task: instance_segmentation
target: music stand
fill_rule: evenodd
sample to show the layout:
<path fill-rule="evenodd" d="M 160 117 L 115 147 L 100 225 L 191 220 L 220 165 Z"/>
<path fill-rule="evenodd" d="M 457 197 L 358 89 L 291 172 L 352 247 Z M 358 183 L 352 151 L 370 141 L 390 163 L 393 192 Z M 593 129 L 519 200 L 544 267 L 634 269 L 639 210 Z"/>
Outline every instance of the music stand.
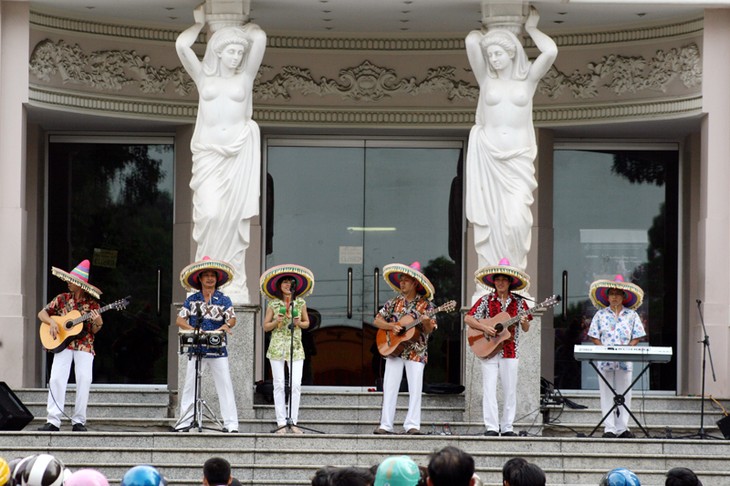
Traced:
<path fill-rule="evenodd" d="M 610 414 L 620 406 L 622 406 L 629 414 L 634 421 L 644 433 L 647 438 L 650 437 L 648 432 L 625 404 L 625 396 L 641 378 L 648 369 L 651 363 L 647 362 L 642 370 L 632 381 L 624 392 L 619 394 L 606 379 L 595 364 L 593 359 L 589 359 L 589 363 L 594 369 L 599 377 L 608 387 L 614 395 L 614 403 L 610 410 L 605 414 L 589 435 L 591 438 L 597 430 Z"/>
<path fill-rule="evenodd" d="M 206 353 L 202 344 L 201 345 L 203 333 L 201 326 L 202 324 L 202 301 L 198 306 L 198 310 L 196 324 L 193 329 L 192 342 L 192 351 L 188 350 L 188 359 L 195 359 L 195 366 L 194 397 L 193 403 L 184 411 L 182 412 L 179 420 L 173 427 L 173 431 L 178 432 L 185 432 L 197 428 L 200 433 L 203 429 L 219 431 L 223 430 L 224 426 L 202 397 L 202 376 L 201 361 Z M 202 424 L 203 416 L 217 424 L 221 428 L 204 427 Z M 186 426 L 178 428 L 181 423 L 188 417 L 190 412 L 192 412 L 192 420 L 190 424 Z"/>
<path fill-rule="evenodd" d="M 291 417 L 292 401 L 293 369 L 293 357 L 294 335 L 294 309 L 295 293 L 296 289 L 295 285 L 295 281 L 292 281 L 291 288 L 292 295 L 290 305 L 291 322 L 288 326 L 290 331 L 289 375 L 286 386 L 286 391 L 288 394 L 288 401 L 286 422 L 285 425 L 279 426 L 272 430 L 270 432 L 275 433 L 282 429 L 286 428 L 289 432 L 293 432 L 293 428 L 296 427 L 300 429 L 307 430 L 315 433 L 324 434 L 324 432 L 308 427 L 294 424 Z"/>

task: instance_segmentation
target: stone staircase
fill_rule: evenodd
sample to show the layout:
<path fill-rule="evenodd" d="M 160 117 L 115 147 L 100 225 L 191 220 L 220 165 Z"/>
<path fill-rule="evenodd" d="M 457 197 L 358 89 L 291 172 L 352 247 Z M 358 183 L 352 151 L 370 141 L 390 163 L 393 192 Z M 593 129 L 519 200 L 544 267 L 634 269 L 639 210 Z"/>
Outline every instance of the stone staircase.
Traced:
<path fill-rule="evenodd" d="M 723 414 L 708 400 L 705 404 L 705 432 L 719 439 L 688 437 L 699 432 L 700 401 L 695 398 L 635 394 L 633 412 L 651 436 L 645 439 L 637 426 L 631 422 L 638 439 L 600 439 L 601 429 L 592 438 L 586 437 L 601 419 L 597 396 L 586 394 L 565 395 L 569 400 L 588 407 L 576 410 L 550 399 L 539 413 L 528 420 L 518 418 L 515 429 L 527 435 L 513 438 L 487 438 L 482 436 L 481 410 L 466 410 L 462 395 L 424 395 L 422 436 L 375 436 L 370 433 L 378 424 L 381 393 L 304 390 L 299 423 L 321 432 L 301 435 L 274 435 L 273 406 L 257 396 L 253 418 L 240 421 L 240 434 L 226 434 L 206 428 L 218 428 L 212 420 L 204 420 L 202 432 L 173 433 L 175 395 L 164 388 L 93 388 L 89 408 L 88 433 L 72 433 L 67 421 L 58 433 L 35 432 L 44 421 L 46 389 L 22 389 L 15 393 L 37 418 L 22 431 L 0 431 L 0 456 L 7 459 L 43 452 L 54 454 L 74 470 L 86 466 L 100 469 L 117 485 L 126 469 L 136 464 L 154 464 L 175 485 L 201 484 L 203 461 L 214 454 L 225 457 L 233 464 L 235 476 L 245 485 L 307 485 L 315 471 L 324 465 L 349 466 L 369 466 L 394 453 L 411 455 L 417 463 L 425 465 L 431 452 L 450 443 L 474 455 L 479 476 L 489 485 L 501 485 L 501 465 L 511 457 L 522 456 L 544 468 L 550 485 L 596 485 L 606 470 L 623 465 L 637 472 L 644 486 L 664 485 L 664 474 L 670 467 L 685 466 L 697 471 L 706 486 L 730 486 L 730 440 L 724 440 L 715 423 Z M 406 407 L 406 394 L 401 394 L 396 420 L 403 420 Z M 67 404 L 73 404 L 73 389 L 68 390 Z M 217 403 L 209 404 L 217 412 Z"/>

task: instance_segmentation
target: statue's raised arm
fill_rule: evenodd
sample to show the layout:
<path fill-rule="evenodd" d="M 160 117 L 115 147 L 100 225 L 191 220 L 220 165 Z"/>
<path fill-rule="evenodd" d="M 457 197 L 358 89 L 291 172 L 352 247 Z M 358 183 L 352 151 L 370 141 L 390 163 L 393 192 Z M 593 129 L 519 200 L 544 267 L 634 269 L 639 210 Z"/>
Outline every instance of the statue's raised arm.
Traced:
<path fill-rule="evenodd" d="M 539 17 L 537 10 L 531 6 L 524 28 L 541 53 L 531 64 L 521 43 L 514 33 L 504 28 L 471 31 L 465 39 L 467 57 L 480 88 L 474 127 L 470 133 L 466 165 L 466 217 L 474 226 L 475 247 L 478 257 L 478 267 L 496 264 L 506 257 L 518 268 L 525 269 L 531 241 L 532 217 L 530 207 L 533 201 L 532 193 L 537 186 L 533 165 L 537 152 L 532 116 L 532 100 L 540 80 L 549 70 L 557 56 L 557 48 L 552 39 L 537 28 Z"/>

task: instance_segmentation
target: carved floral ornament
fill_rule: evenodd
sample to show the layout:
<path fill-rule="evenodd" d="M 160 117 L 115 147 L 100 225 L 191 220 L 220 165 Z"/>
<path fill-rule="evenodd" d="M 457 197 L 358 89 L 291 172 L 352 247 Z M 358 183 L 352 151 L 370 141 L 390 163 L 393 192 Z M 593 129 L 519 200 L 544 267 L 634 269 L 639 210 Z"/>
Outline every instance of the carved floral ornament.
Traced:
<path fill-rule="evenodd" d="M 340 69 L 339 79 L 315 78 L 309 68 L 298 66 L 283 66 L 270 80 L 262 81 L 262 77 L 274 68 L 263 64 L 254 86 L 254 98 L 260 101 L 289 99 L 295 93 L 301 95 L 336 96 L 345 101 L 372 103 L 398 95 L 429 96 L 439 93 L 450 101 L 461 100 L 476 101 L 479 93 L 478 85 L 457 78 L 458 67 L 442 66 L 427 68 L 421 78 L 399 76 L 396 70 L 366 60 L 356 66 Z M 171 91 L 180 96 L 187 96 L 195 89 L 194 84 L 182 67 L 169 68 L 151 66 L 149 57 L 132 50 L 106 50 L 87 53 L 77 44 L 71 45 L 62 40 L 56 42 L 46 39 L 36 45 L 31 55 L 29 68 L 32 75 L 41 81 L 50 83 L 57 77 L 64 84 L 74 84 L 102 91 L 118 91 L 126 87 L 135 88 L 143 94 L 165 94 Z M 700 85 L 702 75 L 700 50 L 695 42 L 681 47 L 657 51 L 651 59 L 613 54 L 602 57 L 600 61 L 587 63 L 584 69 L 567 74 L 554 67 L 540 82 L 539 91 L 553 100 L 569 96 L 573 99 L 585 99 L 645 91 L 665 92 L 674 80 L 679 79 L 685 88 L 694 89 Z"/>

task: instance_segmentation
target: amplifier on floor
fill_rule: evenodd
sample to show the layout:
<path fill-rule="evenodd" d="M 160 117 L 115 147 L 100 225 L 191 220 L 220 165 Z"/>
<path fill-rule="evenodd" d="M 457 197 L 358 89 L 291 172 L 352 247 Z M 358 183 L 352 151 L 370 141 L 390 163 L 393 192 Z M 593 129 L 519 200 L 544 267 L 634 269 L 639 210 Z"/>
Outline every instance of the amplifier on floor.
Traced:
<path fill-rule="evenodd" d="M 5 382 L 0 382 L 0 430 L 22 430 L 26 425 L 32 421 L 34 417 L 31 413 L 9 387 Z"/>

